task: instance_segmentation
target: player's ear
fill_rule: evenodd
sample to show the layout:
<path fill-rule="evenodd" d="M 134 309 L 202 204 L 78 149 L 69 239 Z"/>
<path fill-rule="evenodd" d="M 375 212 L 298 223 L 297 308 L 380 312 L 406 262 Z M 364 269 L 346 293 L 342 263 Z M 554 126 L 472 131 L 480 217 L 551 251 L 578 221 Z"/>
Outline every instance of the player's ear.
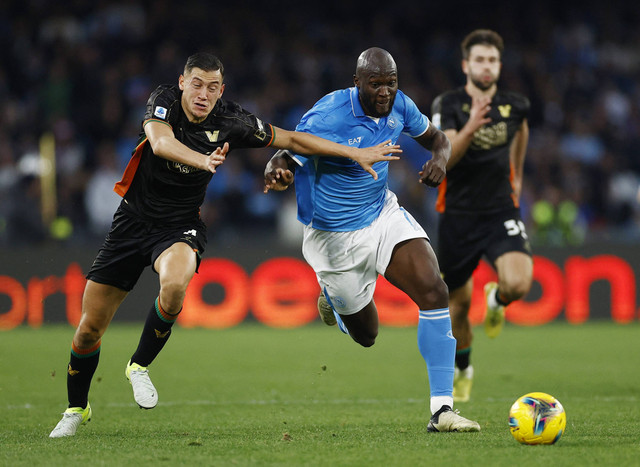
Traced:
<path fill-rule="evenodd" d="M 184 91 L 184 75 L 181 74 L 178 81 L 179 87 L 180 90 Z"/>
<path fill-rule="evenodd" d="M 468 61 L 464 59 L 461 62 L 461 67 L 464 74 L 467 74 L 468 72 Z"/>
<path fill-rule="evenodd" d="M 223 83 L 220 88 L 220 93 L 219 98 L 224 92 L 225 88 L 225 84 Z"/>
<path fill-rule="evenodd" d="M 357 76 L 357 75 L 354 74 L 353 77 L 353 81 L 355 86 L 358 87 L 359 87 L 359 80 Z"/>

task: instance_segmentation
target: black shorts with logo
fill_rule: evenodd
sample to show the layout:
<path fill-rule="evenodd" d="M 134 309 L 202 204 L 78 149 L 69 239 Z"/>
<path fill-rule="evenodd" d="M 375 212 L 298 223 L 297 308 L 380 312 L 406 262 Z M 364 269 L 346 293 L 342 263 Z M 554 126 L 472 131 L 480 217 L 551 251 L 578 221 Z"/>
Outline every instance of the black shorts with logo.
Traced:
<path fill-rule="evenodd" d="M 115 286 L 126 291 L 132 290 L 146 266 L 152 265 L 161 253 L 174 244 L 180 242 L 186 243 L 196 252 L 197 258 L 196 273 L 201 260 L 201 256 L 206 246 L 206 227 L 202 221 L 196 217 L 192 223 L 174 224 L 165 224 L 150 222 L 128 212 L 120 206 L 115 213 L 111 228 L 86 278 L 99 283 Z"/>
<path fill-rule="evenodd" d="M 486 214 L 455 214 L 446 212 L 440 216 L 438 243 L 438 260 L 443 278 L 450 291 L 457 289 L 466 283 L 473 273 L 483 256 L 493 265 L 498 257 L 507 252 L 516 251 L 531 255 L 531 250 L 524 224 L 521 219 L 518 207 L 498 212 Z"/>

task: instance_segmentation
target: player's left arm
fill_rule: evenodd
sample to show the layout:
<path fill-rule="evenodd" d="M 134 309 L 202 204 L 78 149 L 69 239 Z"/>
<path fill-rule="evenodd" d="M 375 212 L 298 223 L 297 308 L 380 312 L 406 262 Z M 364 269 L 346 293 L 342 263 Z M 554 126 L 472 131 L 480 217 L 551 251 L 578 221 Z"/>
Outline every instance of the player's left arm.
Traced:
<path fill-rule="evenodd" d="M 513 168 L 513 184 L 514 194 L 518 200 L 521 196 L 523 176 L 524 164 L 529 136 L 529 129 L 527 119 L 524 119 L 519 130 L 516 133 L 510 147 L 510 162 Z"/>
<path fill-rule="evenodd" d="M 287 149 L 296 154 L 313 155 L 321 155 L 350 158 L 360 165 L 377 180 L 377 174 L 372 167 L 373 164 L 380 161 L 398 160 L 400 157 L 392 155 L 402 153 L 399 145 L 390 145 L 390 141 L 386 141 L 377 145 L 366 148 L 353 147 L 340 144 L 305 132 L 289 131 L 274 127 L 275 136 L 271 146 L 280 149 Z"/>
<path fill-rule="evenodd" d="M 419 173 L 420 177 L 420 182 L 432 187 L 438 186 L 444 179 L 446 175 L 446 167 L 451 155 L 451 143 L 448 137 L 434 125 L 430 123 L 426 131 L 421 135 L 415 138 L 416 141 L 432 153 L 432 158 L 425 163 L 422 169 Z"/>

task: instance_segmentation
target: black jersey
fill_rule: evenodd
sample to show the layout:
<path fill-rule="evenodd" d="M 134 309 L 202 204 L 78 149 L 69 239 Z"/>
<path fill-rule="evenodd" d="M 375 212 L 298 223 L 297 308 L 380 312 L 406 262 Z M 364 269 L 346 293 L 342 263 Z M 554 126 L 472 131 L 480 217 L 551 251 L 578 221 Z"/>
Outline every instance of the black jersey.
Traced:
<path fill-rule="evenodd" d="M 507 92 L 498 90 L 492 99 L 491 109 L 487 115 L 492 121 L 476 131 L 467 152 L 453 168 L 447 171 L 446 179 L 440 185 L 436 207 L 439 212 L 493 212 L 518 206 L 511 183 L 513 175 L 509 156 L 511 142 L 529 113 L 530 104 L 527 98 L 516 92 Z M 432 120 L 441 130 L 454 129 L 459 131 L 468 121 L 472 100 L 463 87 L 442 94 L 435 99 L 432 105 Z"/>
<path fill-rule="evenodd" d="M 210 114 L 203 122 L 196 124 L 189 121 L 181 106 L 182 91 L 176 85 L 161 85 L 151 95 L 148 101 L 141 134 L 121 181 L 116 184 L 114 191 L 124 198 L 123 208 L 143 218 L 163 223 L 178 223 L 198 217 L 212 173 L 156 156 L 153 152 L 144 130 L 144 124 L 151 120 L 163 122 L 171 126 L 176 139 L 191 149 L 204 154 L 210 154 L 225 143 L 229 142 L 229 151 L 240 148 L 253 147 L 267 147 L 274 139 L 274 130 L 271 124 L 266 124 L 236 103 L 219 99 Z"/>

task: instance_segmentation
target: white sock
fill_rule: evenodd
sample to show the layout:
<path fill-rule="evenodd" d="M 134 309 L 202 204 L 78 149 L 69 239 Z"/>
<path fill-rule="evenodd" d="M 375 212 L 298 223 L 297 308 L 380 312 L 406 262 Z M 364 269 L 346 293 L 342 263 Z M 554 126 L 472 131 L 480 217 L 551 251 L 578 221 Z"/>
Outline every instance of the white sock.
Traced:
<path fill-rule="evenodd" d="M 435 396 L 431 397 L 430 404 L 430 408 L 433 415 L 445 405 L 449 406 L 449 407 L 453 408 L 453 396 Z"/>
<path fill-rule="evenodd" d="M 498 292 L 498 288 L 496 288 L 494 292 L 488 295 L 487 299 L 487 303 L 488 307 L 492 308 L 496 308 L 500 306 L 502 306 L 497 302 L 496 295 Z"/>

